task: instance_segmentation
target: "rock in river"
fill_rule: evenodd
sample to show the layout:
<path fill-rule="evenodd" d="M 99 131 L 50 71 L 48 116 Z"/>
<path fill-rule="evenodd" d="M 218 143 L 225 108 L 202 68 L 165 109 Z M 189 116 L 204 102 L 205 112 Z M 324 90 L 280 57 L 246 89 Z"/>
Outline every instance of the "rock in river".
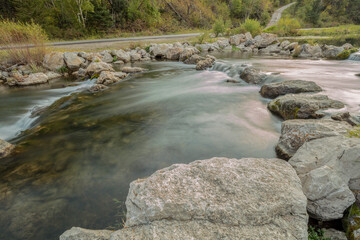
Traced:
<path fill-rule="evenodd" d="M 143 68 L 137 67 L 123 67 L 121 70 L 122 72 L 127 73 L 136 73 L 145 71 L 148 70 Z"/>
<path fill-rule="evenodd" d="M 302 191 L 300 181 L 294 170 L 287 162 L 277 159 L 240 159 L 214 158 L 208 160 L 198 161 L 188 164 L 176 164 L 156 172 L 148 178 L 137 180 L 131 183 L 126 203 L 127 211 L 127 220 L 125 228 L 112 234 L 110 240 L 141 239 L 239 239 L 239 235 L 245 239 L 307 239 L 307 226 L 306 199 Z"/>
<path fill-rule="evenodd" d="M 328 221 L 342 218 L 345 210 L 355 202 L 354 194 L 349 187 L 349 182 L 360 181 L 360 138 L 351 138 L 343 136 L 335 136 L 314 140 L 303 145 L 289 161 L 296 171 L 302 182 L 304 193 L 308 199 L 308 204 L 307 206 L 309 214 L 314 218 L 324 221 Z"/>
<path fill-rule="evenodd" d="M 265 74 L 261 74 L 260 71 L 259 71 L 252 67 L 246 67 L 242 72 L 241 70 L 240 77 L 241 79 L 250 84 L 260 84 L 264 82 L 266 77 L 266 75 Z"/>
<path fill-rule="evenodd" d="M 198 61 L 196 66 L 196 70 L 205 70 L 213 66 L 215 62 L 215 57 L 211 56 L 208 55 L 204 60 L 202 60 Z"/>
<path fill-rule="evenodd" d="M 119 72 L 103 71 L 98 78 L 96 82 L 98 84 L 109 85 L 119 81 L 127 76 L 128 75 L 122 72 Z"/>
<path fill-rule="evenodd" d="M 319 87 L 316 83 L 311 81 L 295 80 L 290 80 L 286 81 L 273 83 L 263 85 L 260 91 L 260 92 L 263 97 L 270 98 L 275 98 L 281 95 L 285 95 L 291 93 L 297 93 L 314 92 L 318 92 L 322 91 L 321 87 Z"/>
<path fill-rule="evenodd" d="M 114 71 L 114 70 L 110 64 L 101 61 L 99 62 L 92 62 L 86 69 L 86 74 L 90 76 L 92 76 L 94 74 L 99 74 L 104 71 Z"/>
<path fill-rule="evenodd" d="M 333 100 L 324 95 L 297 94 L 289 94 L 284 96 L 281 96 L 271 101 L 268 105 L 268 109 L 284 118 L 285 120 L 290 119 L 299 119 L 320 118 L 324 116 L 324 114 L 317 111 L 324 110 L 330 108 L 334 108 L 339 109 L 344 108 L 344 104 L 339 101 Z"/>
<path fill-rule="evenodd" d="M 85 59 L 81 57 L 78 56 L 77 53 L 70 52 L 66 52 L 65 54 L 64 52 L 64 57 L 66 64 L 70 70 L 75 70 L 79 69 L 82 65 L 83 64 L 85 63 Z"/>
<path fill-rule="evenodd" d="M 59 240 L 109 240 L 112 233 L 112 231 L 106 230 L 91 230 L 85 229 L 78 227 L 74 227 L 64 233 L 60 236 Z"/>
<path fill-rule="evenodd" d="M 47 83 L 48 81 L 48 77 L 46 74 L 42 73 L 33 73 L 28 76 L 23 78 L 24 79 L 18 80 L 16 81 L 16 85 L 21 86 L 27 86 L 40 84 Z"/>
<path fill-rule="evenodd" d="M 325 137 L 345 135 L 349 132 L 347 131 L 353 127 L 345 122 L 341 122 L 330 120 L 319 120 L 310 119 L 306 120 L 287 120 L 282 123 L 281 134 L 279 141 L 276 147 L 277 156 L 287 160 L 292 157 L 301 146 L 306 142 Z"/>
<path fill-rule="evenodd" d="M 14 148 L 15 147 L 11 144 L 5 141 L 0 139 L 0 159 L 6 157 L 11 153 Z"/>

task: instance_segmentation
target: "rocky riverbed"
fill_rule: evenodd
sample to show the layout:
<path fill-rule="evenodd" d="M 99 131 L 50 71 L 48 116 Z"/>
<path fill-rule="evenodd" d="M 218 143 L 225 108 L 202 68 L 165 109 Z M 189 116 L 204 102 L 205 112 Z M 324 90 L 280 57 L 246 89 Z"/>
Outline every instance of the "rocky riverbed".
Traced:
<path fill-rule="evenodd" d="M 263 97 L 270 98 L 267 109 L 285 120 L 282 124 L 280 138 L 276 147 L 277 159 L 249 158 L 238 159 L 228 158 L 215 158 L 184 164 L 176 164 L 156 172 L 149 177 L 132 182 L 126 202 L 127 212 L 127 219 L 124 230 L 114 231 L 103 230 L 97 231 L 73 228 L 62 235 L 60 240 L 81 239 L 188 239 L 237 239 L 240 235 L 252 239 L 307 239 L 308 217 L 322 221 L 343 219 L 346 232 L 349 239 L 357 239 L 359 233 L 358 214 L 360 184 L 360 138 L 350 138 L 349 131 L 355 130 L 355 126 L 360 124 L 360 112 L 349 112 L 344 110 L 345 104 L 320 93 L 324 90 L 314 82 L 302 80 L 290 80 L 284 81 L 253 66 L 246 64 L 237 68 L 237 80 L 232 73 L 226 84 L 241 84 L 240 80 L 251 86 L 261 86 L 260 93 Z M 233 49 L 232 45 L 237 46 L 242 53 L 282 56 L 295 55 L 306 58 L 335 58 L 344 51 L 353 47 L 346 45 L 341 47 L 327 46 L 322 47 L 305 45 L 299 46 L 295 43 L 285 42 L 279 43 L 275 35 L 265 34 L 252 38 L 249 34 L 239 35 L 210 44 L 191 46 L 187 43 L 151 45 L 148 49 L 105 51 L 101 53 L 51 53 L 45 57 L 44 66 L 53 72 L 27 74 L 26 70 L 3 69 L 2 78 L 6 86 L 21 86 L 44 83 L 59 69 L 67 69 L 66 74 L 79 78 L 93 78 L 97 81 L 88 91 L 98 92 L 135 74 L 148 71 L 148 68 L 121 66 L 126 63 L 161 59 L 179 61 L 189 64 L 196 64 L 196 70 L 216 69 L 216 58 L 206 54 L 210 51 L 224 51 Z M 14 147 L 3 140 L 0 144 L 1 153 L 0 157 L 8 157 Z M 344 238 L 345 234 L 331 229 L 326 234 L 332 236 L 339 235 Z M 121 71 L 115 71 L 117 64 Z"/>

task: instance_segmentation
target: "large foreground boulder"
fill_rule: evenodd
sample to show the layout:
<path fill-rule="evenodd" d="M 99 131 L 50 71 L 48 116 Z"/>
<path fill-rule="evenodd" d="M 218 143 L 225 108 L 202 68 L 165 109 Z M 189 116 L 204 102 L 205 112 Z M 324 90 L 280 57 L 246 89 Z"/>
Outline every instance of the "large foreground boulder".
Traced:
<path fill-rule="evenodd" d="M 290 159 L 303 144 L 310 141 L 321 138 L 335 136 L 345 135 L 349 132 L 347 131 L 353 127 L 345 122 L 341 122 L 330 120 L 316 120 L 310 119 L 306 120 L 287 120 L 282 123 L 281 131 L 281 135 L 278 143 L 276 147 L 277 156 L 286 160 Z"/>
<path fill-rule="evenodd" d="M 68 230 L 60 236 L 59 240 L 109 240 L 112 233 L 112 231 L 106 230 L 90 230 L 77 227 L 74 227 L 69 230 Z"/>
<path fill-rule="evenodd" d="M 14 148 L 15 147 L 11 144 L 5 141 L 0 139 L 0 159 L 6 157 L 11 153 Z"/>
<path fill-rule="evenodd" d="M 267 84 L 263 85 L 260 91 L 260 92 L 263 97 L 270 98 L 275 98 L 281 95 L 285 95 L 291 93 L 295 94 L 296 93 L 314 92 L 318 92 L 322 91 L 321 87 L 319 87 L 316 83 L 311 81 L 295 80 L 289 80 L 281 82 Z"/>
<path fill-rule="evenodd" d="M 176 164 L 156 172 L 150 177 L 132 182 L 126 202 L 127 211 L 127 221 L 124 229 L 112 234 L 111 240 L 139 239 L 240 239 L 307 239 L 307 226 L 306 199 L 302 191 L 300 181 L 294 170 L 287 162 L 277 159 L 240 159 L 215 158 L 207 160 L 198 161 L 188 164 Z"/>
<path fill-rule="evenodd" d="M 307 207 L 309 213 L 313 218 L 325 221 L 341 219 L 345 210 L 355 202 L 354 194 L 349 187 L 349 182 L 360 180 L 360 138 L 352 138 L 340 136 L 335 137 L 321 138 L 304 144 L 289 161 L 296 171 L 302 182 L 304 193 L 308 199 L 308 203 Z"/>
<path fill-rule="evenodd" d="M 281 96 L 271 101 L 268 105 L 268 109 L 284 118 L 285 120 L 290 119 L 314 119 L 323 117 L 326 114 L 318 112 L 320 110 L 324 110 L 329 108 L 333 108 L 338 109 L 344 108 L 344 104 L 339 101 L 333 100 L 324 95 L 297 94 L 289 94 L 284 96 Z"/>

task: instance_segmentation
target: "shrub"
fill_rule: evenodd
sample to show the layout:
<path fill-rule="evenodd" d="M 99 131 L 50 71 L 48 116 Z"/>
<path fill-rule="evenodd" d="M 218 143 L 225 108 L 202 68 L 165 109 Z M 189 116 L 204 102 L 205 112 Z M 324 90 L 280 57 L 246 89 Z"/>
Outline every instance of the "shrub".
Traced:
<path fill-rule="evenodd" d="M 274 33 L 280 36 L 291 36 L 298 35 L 298 30 L 301 26 L 299 22 L 296 19 L 287 17 L 280 19 L 280 20 L 276 26 L 273 26 L 265 30 L 265 32 L 269 32 Z"/>
<path fill-rule="evenodd" d="M 349 58 L 351 54 L 356 52 L 359 50 L 355 48 L 352 49 L 346 50 L 345 50 L 336 56 L 336 59 L 339 60 L 345 60 Z"/>
<path fill-rule="evenodd" d="M 221 34 L 224 33 L 225 29 L 225 25 L 223 19 L 220 19 L 216 20 L 213 26 L 213 31 L 216 37 L 218 37 L 220 33 Z"/>
<path fill-rule="evenodd" d="M 329 239 L 324 237 L 324 233 L 323 230 L 319 229 L 316 229 L 310 226 L 308 230 L 308 239 L 311 240 L 331 240 Z"/>
<path fill-rule="evenodd" d="M 14 22 L 6 20 L 0 22 L 0 45 L 5 47 L 5 51 L 9 62 L 14 63 L 28 64 L 37 65 L 41 64 L 46 53 L 46 48 L 45 43 L 47 40 L 47 36 L 43 29 L 38 25 L 34 23 L 26 23 Z"/>
<path fill-rule="evenodd" d="M 197 38 L 197 42 L 198 44 L 202 44 L 206 42 L 206 41 L 209 37 L 209 34 L 206 32 L 204 32 L 204 33 L 198 36 Z"/>
<path fill-rule="evenodd" d="M 251 19 L 247 18 L 244 23 L 240 25 L 240 31 L 244 33 L 249 32 L 254 36 L 259 35 L 262 31 L 262 29 L 260 25 L 260 22 L 256 20 Z"/>

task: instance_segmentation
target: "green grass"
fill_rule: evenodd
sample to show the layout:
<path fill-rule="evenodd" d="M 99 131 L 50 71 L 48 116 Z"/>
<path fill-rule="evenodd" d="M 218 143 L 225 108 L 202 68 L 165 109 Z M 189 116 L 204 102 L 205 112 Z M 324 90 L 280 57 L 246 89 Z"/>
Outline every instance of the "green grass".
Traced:
<path fill-rule="evenodd" d="M 346 35 L 360 35 L 360 25 L 343 25 L 341 26 L 328 28 L 322 29 L 318 29 L 314 28 L 309 30 L 299 30 L 298 33 L 299 36 L 337 36 L 335 37 Z"/>

